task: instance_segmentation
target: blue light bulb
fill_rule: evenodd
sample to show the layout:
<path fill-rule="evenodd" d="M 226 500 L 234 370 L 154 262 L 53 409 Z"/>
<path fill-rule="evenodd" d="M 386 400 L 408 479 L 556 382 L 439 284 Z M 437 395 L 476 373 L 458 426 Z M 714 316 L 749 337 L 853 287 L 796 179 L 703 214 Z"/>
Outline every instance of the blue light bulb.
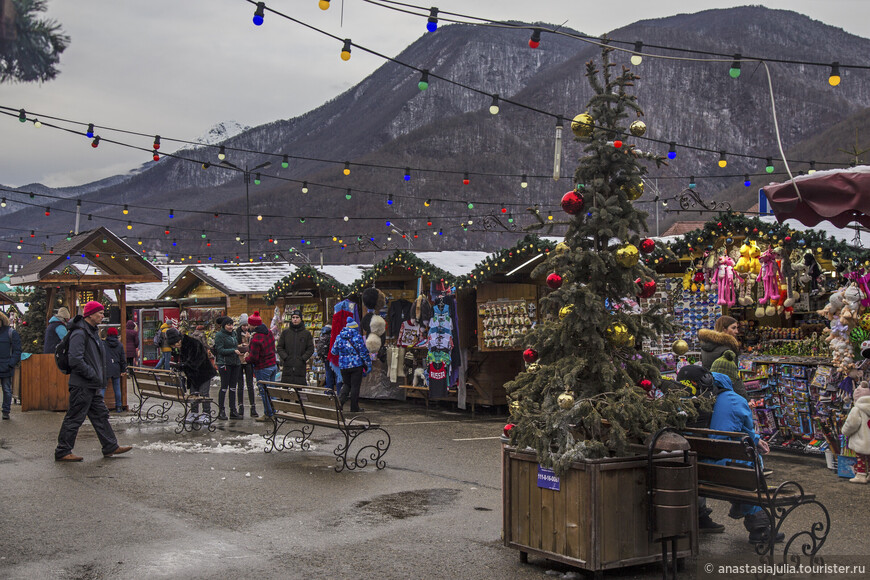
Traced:
<path fill-rule="evenodd" d="M 262 15 L 256 14 L 255 14 L 253 18 L 253 21 L 254 25 L 258 26 L 262 25 L 264 21 L 264 17 Z"/>
<path fill-rule="evenodd" d="M 427 31 L 432 32 L 433 32 L 437 30 L 437 21 L 433 22 L 434 21 L 428 21 L 427 24 Z"/>
<path fill-rule="evenodd" d="M 676 152 L 674 151 L 669 151 L 667 155 L 668 158 L 671 159 L 675 159 L 676 155 Z"/>

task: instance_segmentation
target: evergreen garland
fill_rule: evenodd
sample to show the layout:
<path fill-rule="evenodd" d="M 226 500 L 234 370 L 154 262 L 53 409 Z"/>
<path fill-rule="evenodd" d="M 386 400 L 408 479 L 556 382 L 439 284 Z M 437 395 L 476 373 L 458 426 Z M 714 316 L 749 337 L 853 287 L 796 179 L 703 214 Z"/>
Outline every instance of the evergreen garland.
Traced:
<path fill-rule="evenodd" d="M 378 277 L 389 272 L 395 267 L 401 267 L 413 272 L 416 277 L 427 276 L 431 281 L 438 280 L 448 284 L 453 284 L 454 276 L 408 251 L 396 250 L 392 255 L 376 264 L 370 269 L 365 271 L 360 279 L 353 283 L 349 288 L 349 292 L 358 292 L 371 286 Z"/>
<path fill-rule="evenodd" d="M 298 281 L 304 278 L 312 279 L 316 287 L 325 289 L 337 295 L 346 295 L 347 287 L 339 282 L 334 278 L 322 272 L 311 266 L 306 264 L 299 267 L 293 273 L 286 276 L 274 284 L 272 288 L 265 294 L 265 299 L 268 304 L 274 304 L 277 299 L 285 295 L 287 291 L 291 290 L 293 285 Z"/>
<path fill-rule="evenodd" d="M 46 328 L 47 315 L 49 311 L 53 312 L 62 305 L 62 292 L 55 293 L 55 305 L 47 305 L 47 293 L 44 287 L 37 286 L 26 296 L 25 300 L 29 305 L 27 312 L 18 328 L 21 338 L 23 352 L 42 355 Z"/>
<path fill-rule="evenodd" d="M 526 344 L 539 358 L 505 387 L 511 400 L 511 444 L 536 449 L 540 463 L 562 474 L 575 459 L 629 455 L 630 444 L 666 425 L 681 427 L 697 415 L 697 401 L 684 399 L 685 391 L 669 390 L 660 399 L 651 398 L 639 384 L 646 379 L 657 385 L 661 382 L 659 360 L 640 348 L 644 340 L 677 330 L 658 304 L 641 313 L 626 303 L 641 291 L 635 279 L 654 279 L 655 273 L 641 261 L 628 260 L 619 252 L 631 244 L 639 246 L 647 215 L 631 204 L 632 191 L 646 171 L 640 160 L 663 164 L 665 159 L 624 144 L 616 148 L 614 140 L 627 130 L 629 114 L 643 115 L 634 96 L 627 92 L 637 77 L 626 67 L 617 75 L 610 60 L 610 47 L 602 49 L 603 68 L 599 71 L 593 61 L 586 64 L 586 73 L 594 93 L 587 106 L 595 126 L 590 135 L 580 138 L 586 145 L 574 178 L 584 199 L 584 210 L 571 218 L 565 238 L 566 247 L 558 247 L 531 273 L 535 278 L 555 271 L 565 282 L 541 300 L 543 319 L 525 338 Z"/>
<path fill-rule="evenodd" d="M 491 254 L 475 266 L 471 273 L 457 281 L 457 289 L 468 287 L 475 287 L 479 284 L 488 280 L 497 274 L 512 270 L 536 254 L 543 253 L 548 253 L 555 247 L 555 243 L 541 238 L 535 234 L 528 234 L 513 246 L 500 250 Z"/>

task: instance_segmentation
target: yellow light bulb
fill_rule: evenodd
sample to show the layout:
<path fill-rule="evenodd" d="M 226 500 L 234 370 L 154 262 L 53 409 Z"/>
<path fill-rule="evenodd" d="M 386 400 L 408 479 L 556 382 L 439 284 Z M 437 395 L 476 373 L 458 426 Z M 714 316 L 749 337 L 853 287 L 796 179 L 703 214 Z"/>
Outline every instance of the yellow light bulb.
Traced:
<path fill-rule="evenodd" d="M 257 218 L 258 221 L 262 221 L 263 218 L 262 215 L 258 215 Z"/>
<path fill-rule="evenodd" d="M 330 6 L 330 0 L 319 0 L 318 5 L 321 10 L 328 10 Z"/>

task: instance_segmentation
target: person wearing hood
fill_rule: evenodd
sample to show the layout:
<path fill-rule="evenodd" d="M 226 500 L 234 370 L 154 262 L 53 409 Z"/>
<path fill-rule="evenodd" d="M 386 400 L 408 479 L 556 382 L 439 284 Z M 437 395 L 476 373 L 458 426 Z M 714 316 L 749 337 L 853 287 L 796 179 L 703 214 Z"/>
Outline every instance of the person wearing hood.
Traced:
<path fill-rule="evenodd" d="M 769 445 L 755 431 L 752 411 L 745 398 L 734 392 L 731 379 L 727 374 L 712 372 L 714 383 L 717 389 L 717 396 L 711 420 L 710 428 L 714 430 L 746 433 L 750 437 L 762 455 L 770 451 Z M 745 529 L 749 532 L 749 541 L 754 544 L 766 543 L 772 530 L 771 520 L 760 506 L 733 502 L 728 515 L 733 519 L 743 519 Z M 722 354 L 725 359 L 732 360 L 737 357 L 732 351 L 727 350 Z M 784 533 L 777 533 L 776 542 L 784 541 Z M 726 459 L 708 462 L 724 464 Z M 714 435 L 712 438 L 721 438 Z"/>
<path fill-rule="evenodd" d="M 862 381 L 853 393 L 853 405 L 841 429 L 841 433 L 849 438 L 848 447 L 855 452 L 857 457 L 855 477 L 849 480 L 850 482 L 864 484 L 868 483 L 868 470 L 870 459 L 870 390 L 866 381 Z"/>
<path fill-rule="evenodd" d="M 160 327 L 156 336 L 155 337 L 155 344 L 159 349 L 159 358 L 158 362 L 155 366 L 156 369 L 161 369 L 170 370 L 171 354 L 172 349 L 171 348 L 166 341 L 165 335 L 166 331 L 173 327 L 168 323 L 163 323 Z"/>
<path fill-rule="evenodd" d="M 119 340 L 117 328 L 111 327 L 107 329 L 107 336 L 104 342 L 106 378 L 112 383 L 114 393 L 115 409 L 116 413 L 123 412 L 122 397 L 120 379 L 121 375 L 125 373 L 127 368 L 127 360 L 124 349 Z M 105 393 L 105 387 L 101 391 Z"/>
<path fill-rule="evenodd" d="M 304 326 L 301 310 L 296 309 L 291 312 L 290 326 L 282 332 L 277 345 L 277 353 L 283 365 L 281 382 L 296 385 L 307 385 L 307 363 L 315 351 L 311 334 Z"/>
<path fill-rule="evenodd" d="M 332 392 L 337 396 L 340 394 L 342 383 L 340 376 L 336 369 L 331 365 L 328 359 L 331 334 L 331 325 L 325 325 L 321 330 L 317 343 L 315 355 L 317 359 L 324 367 L 325 382 L 324 385 L 325 389 Z"/>
<path fill-rule="evenodd" d="M 20 362 L 22 351 L 21 339 L 19 333 L 11 327 L 8 317 L 0 311 L 0 384 L 2 384 L 3 397 L 2 404 L 2 419 L 6 420 L 10 419 L 12 396 L 12 379 L 16 365 Z"/>
<path fill-rule="evenodd" d="M 240 360 L 241 352 L 238 347 L 233 331 L 233 319 L 227 316 L 217 318 L 216 323 L 220 330 L 216 334 L 214 340 L 214 351 L 221 381 L 218 404 L 219 408 L 218 420 L 227 420 L 225 409 L 225 403 L 228 390 L 229 392 L 230 419 L 240 419 L 236 412 L 235 398 L 239 375 L 241 369 Z"/>
<path fill-rule="evenodd" d="M 58 443 L 54 453 L 55 461 L 64 462 L 78 462 L 84 459 L 72 453 L 78 432 L 86 417 L 90 419 L 100 442 L 104 457 L 111 457 L 130 451 L 133 446 L 119 446 L 113 430 L 109 422 L 109 413 L 100 391 L 106 384 L 105 351 L 96 326 L 103 320 L 103 305 L 95 300 L 85 304 L 82 315 L 78 315 L 70 322 L 69 329 L 69 405 L 58 436 Z"/>
<path fill-rule="evenodd" d="M 739 328 L 737 320 L 730 316 L 722 316 L 717 319 L 713 330 L 702 329 L 697 332 L 701 351 L 701 366 L 710 371 L 715 372 L 712 366 L 716 360 L 721 358 L 725 350 L 730 350 L 734 355 L 734 362 L 736 366 L 740 351 L 740 344 L 737 339 Z M 732 387 L 735 392 L 748 399 L 745 387 L 738 375 L 732 378 Z"/>
<path fill-rule="evenodd" d="M 135 366 L 137 361 L 140 342 L 137 325 L 133 320 L 128 320 L 126 324 L 126 346 L 125 350 L 127 357 L 126 357 L 128 366 Z"/>
<path fill-rule="evenodd" d="M 251 406 L 251 416 L 255 417 L 257 421 L 265 421 L 272 417 L 273 411 L 264 385 L 259 385 L 260 381 L 275 381 L 278 371 L 274 336 L 270 330 L 263 322 L 259 314 L 255 312 L 249 319 L 249 324 L 255 328 L 250 344 L 247 360 L 253 369 L 254 374 L 258 383 L 258 388 L 263 403 L 264 413 L 263 417 L 259 419 L 253 404 Z"/>
<path fill-rule="evenodd" d="M 177 349 L 179 354 L 179 363 L 184 374 L 191 393 L 208 399 L 211 380 L 217 373 L 211 361 L 207 349 L 200 340 L 183 334 L 179 330 L 172 328 L 167 331 L 166 335 L 167 343 L 173 348 Z M 209 423 L 211 411 L 211 402 L 207 400 L 203 402 L 203 415 L 199 415 L 199 403 L 194 401 L 191 405 L 191 411 L 187 419 L 190 422 Z"/>
<path fill-rule="evenodd" d="M 371 358 L 359 329 L 359 324 L 351 318 L 336 338 L 331 349 L 331 354 L 338 356 L 343 383 L 339 398 L 342 409 L 345 403 L 350 397 L 351 405 L 351 412 L 356 413 L 364 411 L 358 405 L 360 387 L 363 376 L 370 370 L 372 365 Z"/>
<path fill-rule="evenodd" d="M 43 353 L 46 354 L 54 354 L 57 347 L 66 335 L 68 331 L 67 324 L 70 318 L 69 310 L 65 307 L 60 307 L 54 316 L 50 319 L 45 331 Z"/>
<path fill-rule="evenodd" d="M 239 322 L 234 334 L 236 338 L 239 349 L 242 354 L 240 358 L 241 367 L 237 387 L 238 413 L 240 417 L 244 417 L 244 393 L 246 383 L 251 408 L 253 409 L 255 404 L 254 385 L 254 376 L 253 367 L 247 361 L 246 357 L 252 335 L 253 326 L 250 324 L 249 317 L 245 312 L 239 316 Z M 256 316 L 259 320 L 259 313 L 255 312 L 252 316 Z M 252 414 L 252 418 L 258 415 Z"/>

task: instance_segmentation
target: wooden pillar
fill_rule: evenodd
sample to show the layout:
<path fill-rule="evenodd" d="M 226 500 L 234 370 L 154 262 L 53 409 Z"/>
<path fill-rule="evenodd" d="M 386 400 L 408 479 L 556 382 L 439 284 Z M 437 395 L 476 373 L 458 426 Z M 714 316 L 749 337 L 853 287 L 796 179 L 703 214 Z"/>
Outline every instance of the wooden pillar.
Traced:
<path fill-rule="evenodd" d="M 47 288 L 47 291 L 46 319 L 45 320 L 47 326 L 50 319 L 54 314 L 53 303 L 55 295 L 55 286 L 51 286 Z"/>

